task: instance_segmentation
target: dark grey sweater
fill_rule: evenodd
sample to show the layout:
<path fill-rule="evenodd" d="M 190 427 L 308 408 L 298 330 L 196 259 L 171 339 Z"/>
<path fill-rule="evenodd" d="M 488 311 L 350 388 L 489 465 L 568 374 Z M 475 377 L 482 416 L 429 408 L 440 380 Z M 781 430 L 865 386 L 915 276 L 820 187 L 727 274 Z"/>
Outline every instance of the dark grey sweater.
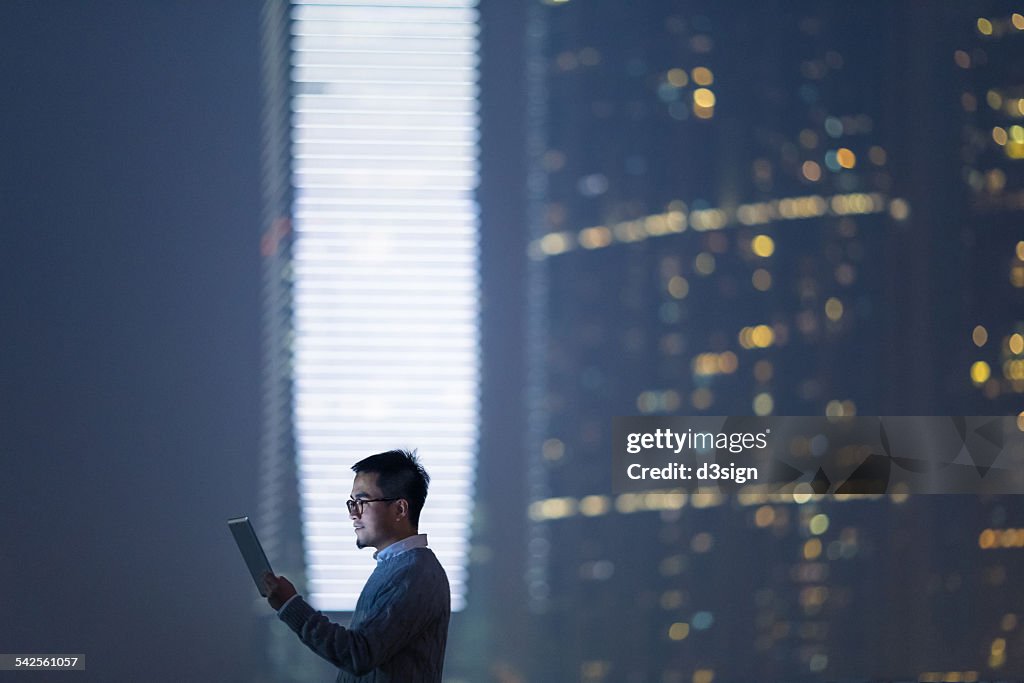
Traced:
<path fill-rule="evenodd" d="M 309 648 L 339 668 L 337 683 L 440 683 L 444 659 L 450 615 L 450 590 L 447 576 L 431 549 L 416 547 L 380 560 L 360 594 L 349 628 L 334 624 L 299 597 L 291 601 L 280 613 L 280 617 Z"/>

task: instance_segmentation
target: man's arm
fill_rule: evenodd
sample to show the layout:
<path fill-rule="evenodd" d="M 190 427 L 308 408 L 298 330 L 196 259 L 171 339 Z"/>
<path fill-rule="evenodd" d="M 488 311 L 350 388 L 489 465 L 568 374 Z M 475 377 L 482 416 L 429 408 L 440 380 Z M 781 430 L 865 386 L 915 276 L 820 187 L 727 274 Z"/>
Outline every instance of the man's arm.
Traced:
<path fill-rule="evenodd" d="M 368 673 L 390 659 L 420 633 L 432 620 L 440 615 L 442 595 L 439 584 L 430 577 L 418 577 L 413 564 L 398 570 L 389 586 L 376 596 L 371 613 L 357 628 L 349 629 L 334 623 L 312 607 L 300 596 L 289 595 L 286 587 L 279 592 L 271 591 L 268 600 L 272 606 L 290 601 L 280 612 L 280 617 L 300 638 L 309 648 L 336 666 L 357 675 Z"/>

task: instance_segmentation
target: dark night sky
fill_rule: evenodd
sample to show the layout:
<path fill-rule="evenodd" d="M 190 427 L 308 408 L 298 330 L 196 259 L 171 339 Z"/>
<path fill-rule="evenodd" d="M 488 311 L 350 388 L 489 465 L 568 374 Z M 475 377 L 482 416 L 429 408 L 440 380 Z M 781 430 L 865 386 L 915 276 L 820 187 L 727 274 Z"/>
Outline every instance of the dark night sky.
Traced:
<path fill-rule="evenodd" d="M 254 594 L 223 521 L 230 515 L 254 511 L 259 421 L 259 2 L 6 2 L 0 23 L 2 114 L 0 168 L 0 206 L 4 223 L 0 278 L 4 297 L 0 362 L 0 586 L 0 653 L 86 653 L 90 680 L 250 680 Z"/>

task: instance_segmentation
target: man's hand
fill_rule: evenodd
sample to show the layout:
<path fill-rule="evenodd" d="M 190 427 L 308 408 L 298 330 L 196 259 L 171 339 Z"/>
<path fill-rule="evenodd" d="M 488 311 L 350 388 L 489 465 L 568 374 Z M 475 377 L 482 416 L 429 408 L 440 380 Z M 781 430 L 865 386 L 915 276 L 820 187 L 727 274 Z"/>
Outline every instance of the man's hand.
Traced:
<path fill-rule="evenodd" d="M 297 593 L 296 589 L 288 579 L 282 576 L 276 576 L 268 571 L 263 574 L 263 581 L 264 589 L 268 596 L 268 602 L 273 609 L 278 610 L 293 596 Z"/>

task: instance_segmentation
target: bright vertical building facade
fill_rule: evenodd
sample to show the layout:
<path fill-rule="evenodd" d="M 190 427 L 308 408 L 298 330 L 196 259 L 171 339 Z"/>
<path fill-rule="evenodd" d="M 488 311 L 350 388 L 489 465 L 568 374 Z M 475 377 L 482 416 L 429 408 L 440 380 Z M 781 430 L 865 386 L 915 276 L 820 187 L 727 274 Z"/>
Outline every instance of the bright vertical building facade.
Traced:
<path fill-rule="evenodd" d="M 286 148 L 265 163 L 287 162 L 288 201 L 278 202 L 285 214 L 264 240 L 264 256 L 279 263 L 277 306 L 288 309 L 274 324 L 285 328 L 269 346 L 279 349 L 278 374 L 286 376 L 288 439 L 277 441 L 278 462 L 294 469 L 295 498 L 310 602 L 325 611 L 350 611 L 373 566 L 366 551 L 357 550 L 345 503 L 352 486 L 351 464 L 371 454 L 398 447 L 416 448 L 433 481 L 420 524 L 452 581 L 453 610 L 462 609 L 478 434 L 479 340 L 478 213 L 475 192 L 478 181 L 477 12 L 473 0 L 424 1 L 416 2 L 268 2 L 265 48 L 269 74 L 276 66 L 283 75 L 275 93 L 269 76 L 267 120 L 280 119 L 280 126 L 268 125 L 268 148 Z"/>

